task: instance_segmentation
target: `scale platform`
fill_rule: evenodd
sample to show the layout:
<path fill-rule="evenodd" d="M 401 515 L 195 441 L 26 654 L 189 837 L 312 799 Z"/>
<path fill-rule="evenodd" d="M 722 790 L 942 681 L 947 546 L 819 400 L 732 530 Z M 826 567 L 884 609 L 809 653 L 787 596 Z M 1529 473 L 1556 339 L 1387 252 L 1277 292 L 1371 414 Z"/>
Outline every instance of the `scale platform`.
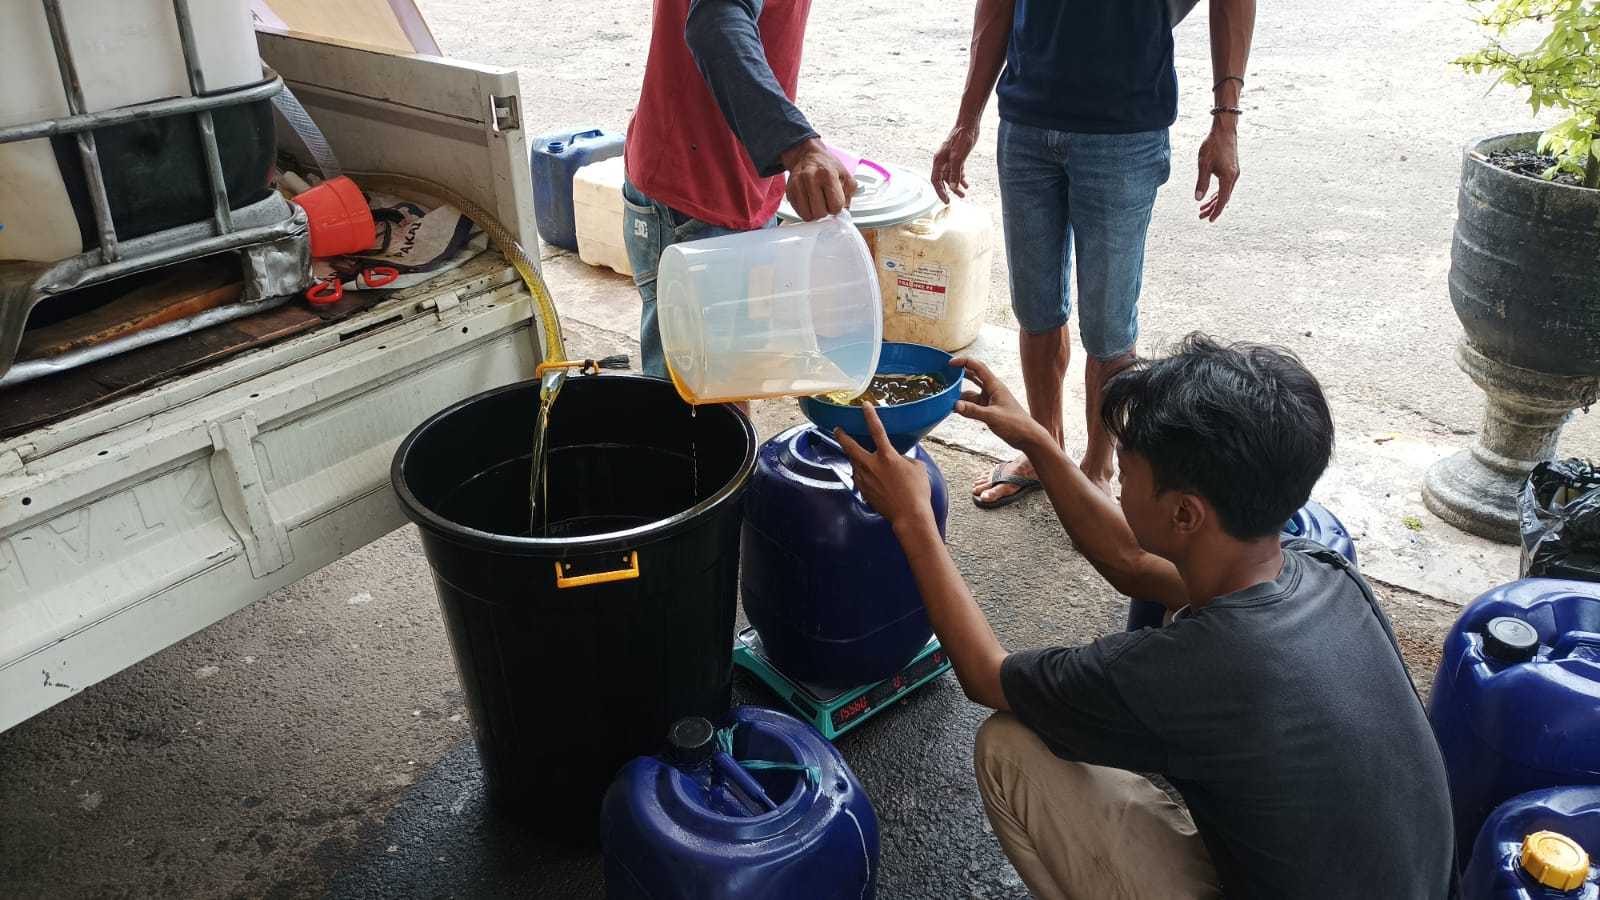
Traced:
<path fill-rule="evenodd" d="M 734 647 L 733 658 L 735 665 L 753 674 L 772 690 L 786 705 L 830 740 L 834 739 L 950 669 L 951 665 L 937 638 L 933 636 L 918 655 L 898 673 L 880 682 L 847 689 L 827 688 L 795 681 L 786 676 L 765 656 L 759 636 L 752 627 L 739 632 Z"/>

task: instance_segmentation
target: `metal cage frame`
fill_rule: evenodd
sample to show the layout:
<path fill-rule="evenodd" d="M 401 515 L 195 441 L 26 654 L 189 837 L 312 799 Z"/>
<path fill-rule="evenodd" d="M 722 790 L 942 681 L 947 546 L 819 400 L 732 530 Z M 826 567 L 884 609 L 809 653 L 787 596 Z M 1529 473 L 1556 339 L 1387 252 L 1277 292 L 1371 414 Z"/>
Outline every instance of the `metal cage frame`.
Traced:
<path fill-rule="evenodd" d="M 0 128 L 0 144 L 69 135 L 75 135 L 99 241 L 98 247 L 53 263 L 26 261 L 0 262 L 0 388 L 276 306 L 310 282 L 309 231 L 304 212 L 275 192 L 261 200 L 234 210 L 230 206 L 213 116 L 216 109 L 270 99 L 284 89 L 283 79 L 267 67 L 262 82 L 208 94 L 198 58 L 189 0 L 172 0 L 190 96 L 158 100 L 97 112 L 86 112 L 82 85 L 62 18 L 61 0 L 41 0 L 70 115 Z M 138 333 L 53 358 L 14 362 L 28 317 L 41 299 L 170 264 L 230 251 L 241 252 L 245 285 L 241 302 L 207 311 L 148 332 Z M 129 122 L 188 115 L 195 117 L 211 204 L 210 218 L 122 241 L 113 221 L 95 137 L 96 130 Z"/>

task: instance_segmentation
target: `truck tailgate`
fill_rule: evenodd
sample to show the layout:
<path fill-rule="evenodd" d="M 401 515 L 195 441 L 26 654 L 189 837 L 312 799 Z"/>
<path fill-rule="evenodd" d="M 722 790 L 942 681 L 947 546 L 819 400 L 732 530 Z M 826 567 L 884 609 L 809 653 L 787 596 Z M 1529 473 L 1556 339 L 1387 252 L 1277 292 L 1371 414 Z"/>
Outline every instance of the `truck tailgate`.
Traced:
<path fill-rule="evenodd" d="M 338 330 L 307 335 L 125 400 L 126 404 L 155 410 L 90 437 L 94 426 L 72 420 L 0 445 L 0 731 L 392 530 L 403 523 L 387 473 L 395 445 L 424 417 L 465 396 L 527 376 L 538 362 L 530 330 L 531 298 L 507 268 L 501 267 L 423 296 L 381 305 Z M 233 379 L 233 365 L 261 371 L 252 377 Z"/>

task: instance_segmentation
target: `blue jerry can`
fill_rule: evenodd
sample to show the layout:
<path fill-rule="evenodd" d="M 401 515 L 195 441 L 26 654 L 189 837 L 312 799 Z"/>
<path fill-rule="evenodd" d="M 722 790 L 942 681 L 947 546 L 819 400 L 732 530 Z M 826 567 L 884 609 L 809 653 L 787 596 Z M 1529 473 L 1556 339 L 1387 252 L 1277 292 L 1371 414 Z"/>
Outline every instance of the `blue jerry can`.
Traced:
<path fill-rule="evenodd" d="M 1429 703 L 1429 716 L 1444 759 L 1451 793 L 1460 862 L 1465 863 L 1481 824 L 1498 804 L 1527 791 L 1556 786 L 1600 784 L 1600 583 L 1527 578 L 1486 592 L 1467 606 L 1447 636 Z"/>
<path fill-rule="evenodd" d="M 534 196 L 535 215 L 538 232 L 545 243 L 577 252 L 575 217 L 572 192 L 574 173 L 584 165 L 622 155 L 624 148 L 625 135 L 594 128 L 584 130 L 555 132 L 535 138 L 530 154 L 530 166 Z"/>
<path fill-rule="evenodd" d="M 1551 788 L 1522 794 L 1504 803 L 1491 814 L 1478 835 L 1461 883 L 1462 900 L 1593 900 L 1600 897 L 1600 873 L 1594 864 L 1600 855 L 1600 786 Z"/>
<path fill-rule="evenodd" d="M 810 725 L 772 709 L 736 707 L 721 729 L 700 718 L 683 719 L 672 726 L 667 753 L 634 759 L 621 770 L 602 801 L 601 836 L 607 900 L 731 900 L 738 897 L 771 900 L 874 897 L 880 841 L 876 817 L 866 793 L 837 750 Z"/>
<path fill-rule="evenodd" d="M 787 677 L 832 689 L 854 687 L 888 678 L 910 661 L 930 640 L 932 629 L 908 563 L 888 521 L 874 513 L 855 489 L 848 460 L 833 440 L 809 425 L 792 428 L 762 445 L 747 492 L 741 542 L 741 591 L 747 618 L 759 634 L 768 657 Z M 907 453 L 926 467 L 932 487 L 932 503 L 941 536 L 945 529 L 948 501 L 943 475 L 919 443 Z"/>
<path fill-rule="evenodd" d="M 1300 538 L 1307 539 L 1320 544 L 1342 555 L 1353 564 L 1357 563 L 1356 551 L 1353 540 L 1346 529 L 1336 516 L 1318 502 L 1311 500 L 1292 516 L 1282 529 L 1281 539 L 1285 541 Z"/>
<path fill-rule="evenodd" d="M 1342 523 L 1326 508 L 1315 501 L 1308 501 L 1283 527 L 1280 538 L 1284 542 L 1295 539 L 1309 539 L 1339 553 L 1353 564 L 1357 562 L 1354 542 Z M 1127 630 L 1161 626 L 1166 609 L 1157 601 L 1130 599 Z"/>

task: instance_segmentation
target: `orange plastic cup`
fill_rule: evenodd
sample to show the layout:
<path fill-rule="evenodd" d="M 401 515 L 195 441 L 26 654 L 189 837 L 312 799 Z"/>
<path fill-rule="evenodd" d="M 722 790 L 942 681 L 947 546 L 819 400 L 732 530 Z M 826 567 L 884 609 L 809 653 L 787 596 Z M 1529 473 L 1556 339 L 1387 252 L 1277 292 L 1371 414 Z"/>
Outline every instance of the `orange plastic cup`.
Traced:
<path fill-rule="evenodd" d="M 357 185 L 347 177 L 341 176 L 325 181 L 294 197 L 293 201 L 304 209 L 309 220 L 311 255 L 316 259 L 352 254 L 371 248 L 375 241 L 375 223 L 365 197 Z"/>

